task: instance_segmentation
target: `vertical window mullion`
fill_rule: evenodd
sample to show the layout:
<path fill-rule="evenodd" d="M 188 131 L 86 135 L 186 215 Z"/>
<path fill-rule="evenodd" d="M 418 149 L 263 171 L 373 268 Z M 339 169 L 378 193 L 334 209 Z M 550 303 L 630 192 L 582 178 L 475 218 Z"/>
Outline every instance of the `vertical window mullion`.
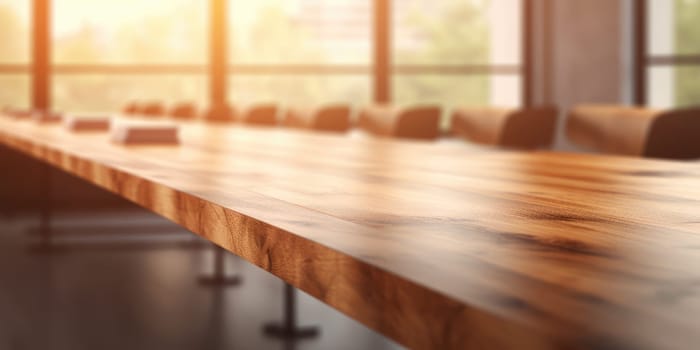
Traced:
<path fill-rule="evenodd" d="M 522 100 L 521 102 L 524 107 L 530 107 L 532 104 L 532 94 L 533 76 L 532 72 L 533 68 L 533 53 L 534 55 L 533 44 L 534 40 L 533 35 L 534 30 L 533 26 L 534 22 L 533 17 L 534 13 L 532 0 L 522 0 L 522 41 L 521 48 L 522 52 L 521 63 L 521 88 Z"/>
<path fill-rule="evenodd" d="M 50 60 L 51 42 L 51 0 L 33 0 L 32 19 L 33 26 L 32 35 L 32 63 L 33 67 L 32 72 L 32 108 L 42 110 L 49 110 L 51 107 L 51 64 Z"/>
<path fill-rule="evenodd" d="M 226 105 L 227 95 L 228 66 L 227 61 L 227 11 L 228 0 L 211 0 L 210 5 L 210 56 L 209 69 L 210 91 L 210 104 L 212 108 L 219 108 Z"/>
<path fill-rule="evenodd" d="M 646 83 L 647 67 L 647 0 L 636 0 L 634 4 L 634 68 L 635 72 L 634 77 L 634 102 L 638 105 L 645 105 L 647 101 Z"/>
<path fill-rule="evenodd" d="M 389 103 L 392 101 L 391 94 L 391 0 L 374 0 L 374 12 L 373 45 L 374 49 L 373 56 L 373 97 L 374 103 L 380 104 Z"/>

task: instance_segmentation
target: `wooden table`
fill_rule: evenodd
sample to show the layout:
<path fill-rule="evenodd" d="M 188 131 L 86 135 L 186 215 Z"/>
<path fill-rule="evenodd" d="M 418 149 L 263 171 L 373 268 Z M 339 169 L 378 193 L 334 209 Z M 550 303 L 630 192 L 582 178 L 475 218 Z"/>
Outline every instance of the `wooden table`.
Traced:
<path fill-rule="evenodd" d="M 695 348 L 700 342 L 700 164 L 570 154 L 477 152 L 461 143 L 435 144 L 317 134 L 182 122 L 182 147 L 126 147 L 110 144 L 104 134 L 71 134 L 57 125 L 42 125 L 0 117 L 0 143 L 46 162 L 133 201 L 226 248 L 364 324 L 412 348 L 555 348 L 652 349 Z"/>

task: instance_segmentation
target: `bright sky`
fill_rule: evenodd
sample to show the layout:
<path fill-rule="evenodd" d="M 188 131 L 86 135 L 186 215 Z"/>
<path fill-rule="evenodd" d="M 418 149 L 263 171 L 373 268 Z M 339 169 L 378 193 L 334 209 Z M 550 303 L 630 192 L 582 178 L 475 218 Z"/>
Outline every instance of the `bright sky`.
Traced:
<path fill-rule="evenodd" d="M 15 12 L 25 23 L 28 22 L 31 4 L 31 0 L 0 0 L 0 6 L 7 6 L 15 10 Z"/>
<path fill-rule="evenodd" d="M 177 8 L 184 4 L 192 4 L 189 6 L 202 6 L 203 1 L 193 0 L 102 0 L 98 1 L 92 0 L 54 0 L 53 9 L 54 29 L 54 36 L 59 37 L 77 31 L 86 23 L 93 23 L 106 30 L 116 29 L 122 23 L 130 23 L 149 15 L 167 12 L 164 8 Z"/>
<path fill-rule="evenodd" d="M 98 1 L 92 0 L 54 0 L 53 11 L 54 25 L 53 29 L 56 36 L 62 36 L 77 30 L 85 23 L 93 23 L 98 24 L 103 28 L 114 28 L 123 23 L 129 23 L 149 15 L 167 13 L 167 8 L 177 8 L 186 7 L 199 8 L 206 7 L 205 13 L 209 14 L 207 2 L 202 0 L 102 0 Z M 250 1 L 246 0 L 234 0 L 229 3 L 229 16 L 233 11 L 237 11 L 236 19 L 240 21 L 241 26 L 247 27 L 255 20 L 255 16 L 260 8 L 272 5 L 279 6 L 290 12 L 296 11 L 299 1 L 265 0 Z M 17 0 L 0 0 L 0 4 L 5 3 L 17 3 Z"/>
<path fill-rule="evenodd" d="M 193 8 L 199 8 L 206 7 L 205 11 L 208 15 L 208 8 L 207 1 L 200 0 L 64 0 L 54 0 L 53 10 L 54 16 L 54 36 L 60 37 L 77 30 L 82 27 L 84 23 L 96 23 L 102 28 L 115 28 L 121 23 L 129 23 L 149 15 L 167 12 L 166 8 L 178 8 L 184 6 L 189 6 Z M 297 13 L 303 0 L 230 0 L 229 5 L 229 18 L 233 18 L 235 11 L 236 28 L 245 30 L 250 27 L 260 9 L 270 6 L 283 8 L 285 12 L 293 15 Z M 320 2 L 339 3 L 356 1 L 358 0 L 316 0 Z M 18 0 L 0 0 L 0 4 L 5 3 L 17 4 Z M 21 0 L 29 3 L 30 0 Z"/>

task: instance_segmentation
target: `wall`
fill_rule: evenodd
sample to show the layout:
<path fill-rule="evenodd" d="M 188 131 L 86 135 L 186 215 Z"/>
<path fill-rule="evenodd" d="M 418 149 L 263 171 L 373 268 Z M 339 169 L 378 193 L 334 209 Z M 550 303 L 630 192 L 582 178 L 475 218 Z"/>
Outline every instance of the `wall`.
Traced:
<path fill-rule="evenodd" d="M 572 106 L 583 103 L 629 103 L 631 99 L 633 62 L 631 40 L 632 0 L 540 0 L 535 2 L 535 24 L 536 40 L 534 78 L 534 99 L 536 103 L 548 103 L 558 105 L 562 111 L 559 121 L 556 143 L 557 150 L 579 150 L 567 141 L 564 132 L 566 111 Z"/>

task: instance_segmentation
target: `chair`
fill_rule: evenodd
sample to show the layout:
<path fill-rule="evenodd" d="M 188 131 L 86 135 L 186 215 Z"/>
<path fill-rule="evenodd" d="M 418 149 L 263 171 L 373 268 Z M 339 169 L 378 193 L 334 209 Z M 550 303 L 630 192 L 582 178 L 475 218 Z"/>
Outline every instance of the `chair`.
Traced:
<path fill-rule="evenodd" d="M 700 108 L 691 108 L 671 110 L 661 110 L 648 108 L 610 105 L 582 105 L 572 109 L 568 115 L 566 129 L 568 138 L 575 143 L 605 153 L 656 158 L 681 159 L 691 159 L 700 158 Z"/>
<path fill-rule="evenodd" d="M 435 140 L 439 135 L 439 121 L 441 114 L 441 108 L 438 106 L 417 106 L 404 108 L 385 105 L 375 105 L 363 109 L 360 113 L 358 120 L 358 127 L 367 132 L 374 135 L 390 137 L 429 140 Z"/>
<path fill-rule="evenodd" d="M 4 115 L 15 119 L 23 119 L 30 118 L 34 115 L 34 110 L 28 109 L 17 109 L 8 107 L 4 107 L 2 112 Z"/>
<path fill-rule="evenodd" d="M 451 131 L 453 135 L 461 137 L 473 142 L 484 144 L 509 148 L 527 149 L 548 148 L 552 144 L 554 136 L 558 111 L 555 107 L 524 108 L 520 109 L 510 108 L 490 108 L 457 108 L 453 111 L 451 121 Z"/>
<path fill-rule="evenodd" d="M 351 113 L 351 107 L 342 103 L 337 105 L 330 105 L 317 108 L 289 108 L 286 112 L 283 125 L 289 127 L 307 129 L 319 131 L 334 132 L 346 132 L 350 129 L 351 125 L 350 117 Z"/>
<path fill-rule="evenodd" d="M 227 105 L 223 105 L 221 106 L 217 106 L 209 107 L 203 114 L 203 118 L 205 121 L 223 123 L 231 123 L 235 121 L 233 109 Z"/>
<path fill-rule="evenodd" d="M 181 103 L 176 105 L 169 111 L 168 115 L 174 118 L 179 119 L 192 119 L 196 118 L 198 112 L 196 106 L 192 103 Z"/>
<path fill-rule="evenodd" d="M 141 107 L 140 106 L 138 102 L 133 101 L 129 103 L 123 108 L 122 113 L 126 115 L 132 115 L 137 114 Z"/>
<path fill-rule="evenodd" d="M 164 116 L 165 114 L 165 107 L 160 103 L 156 102 L 153 102 L 142 105 L 140 109 L 137 110 L 138 114 L 145 116 L 153 117 Z"/>
<path fill-rule="evenodd" d="M 263 103 L 243 107 L 241 106 L 237 106 L 235 112 L 235 117 L 236 121 L 251 125 L 264 126 L 274 126 L 278 124 L 278 106 L 273 103 Z"/>

